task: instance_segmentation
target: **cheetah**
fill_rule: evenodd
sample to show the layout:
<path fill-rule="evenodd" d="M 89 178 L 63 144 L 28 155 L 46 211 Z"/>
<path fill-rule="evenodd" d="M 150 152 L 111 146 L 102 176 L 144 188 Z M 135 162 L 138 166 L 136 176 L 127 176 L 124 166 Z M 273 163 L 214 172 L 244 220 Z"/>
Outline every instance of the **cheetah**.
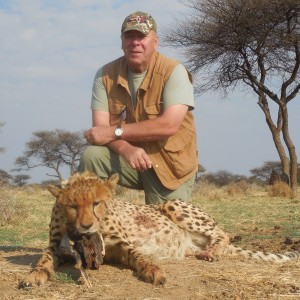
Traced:
<path fill-rule="evenodd" d="M 225 254 L 239 254 L 247 257 L 267 261 L 278 262 L 285 262 L 300 257 L 300 252 L 290 252 L 283 254 L 277 254 L 258 252 L 254 252 L 236 247 L 230 243 L 229 235 L 223 231 L 211 217 L 194 205 L 178 200 L 168 201 L 162 204 L 152 205 L 136 205 L 130 202 L 116 201 L 114 197 L 114 191 L 120 176 L 115 174 L 105 181 L 100 179 L 94 174 L 88 171 L 83 173 L 77 173 L 72 176 L 64 187 L 50 186 L 48 188 L 52 195 L 57 199 L 53 208 L 50 226 L 49 245 L 35 267 L 21 283 L 19 287 L 26 287 L 45 284 L 61 262 L 60 245 L 66 236 L 71 240 L 81 235 L 90 235 L 96 232 L 101 234 L 105 247 L 104 263 L 113 263 L 122 264 L 134 270 L 139 278 L 155 285 L 165 284 L 167 275 L 157 262 L 161 258 L 181 258 L 192 255 L 199 259 L 213 261 Z"/>

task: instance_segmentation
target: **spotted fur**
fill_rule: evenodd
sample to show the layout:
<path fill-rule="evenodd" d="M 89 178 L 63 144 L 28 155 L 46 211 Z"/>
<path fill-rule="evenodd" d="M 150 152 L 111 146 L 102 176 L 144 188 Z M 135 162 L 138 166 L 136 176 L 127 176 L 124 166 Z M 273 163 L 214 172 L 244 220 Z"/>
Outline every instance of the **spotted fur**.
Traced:
<path fill-rule="evenodd" d="M 217 224 L 214 220 L 196 206 L 177 200 L 171 201 L 158 205 L 144 205 L 140 206 L 127 202 L 114 200 L 113 193 L 118 180 L 118 175 L 114 175 L 106 181 L 102 181 L 89 171 L 81 174 L 77 173 L 71 177 L 65 186 L 61 188 L 50 186 L 49 190 L 57 199 L 52 212 L 50 227 L 50 239 L 49 246 L 33 270 L 21 283 L 22 287 L 45 284 L 61 261 L 60 245 L 67 236 L 71 240 L 76 240 L 82 234 L 91 234 L 98 231 L 103 237 L 105 246 L 105 253 L 104 262 L 109 263 L 117 263 L 125 265 L 133 269 L 142 280 L 158 285 L 163 284 L 166 280 L 165 272 L 156 262 L 158 258 L 176 257 L 180 258 L 191 254 L 199 259 L 214 261 L 224 254 L 237 254 L 252 258 L 266 261 L 283 262 L 299 258 L 299 252 L 291 252 L 284 254 L 275 254 L 243 250 L 230 244 L 229 237 Z"/>

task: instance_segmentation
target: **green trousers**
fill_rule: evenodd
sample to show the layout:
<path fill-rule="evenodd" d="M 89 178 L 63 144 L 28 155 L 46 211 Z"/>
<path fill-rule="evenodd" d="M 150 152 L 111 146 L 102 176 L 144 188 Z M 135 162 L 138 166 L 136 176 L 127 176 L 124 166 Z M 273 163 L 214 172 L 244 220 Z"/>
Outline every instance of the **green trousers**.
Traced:
<path fill-rule="evenodd" d="M 94 146 L 90 145 L 85 149 L 82 155 L 78 171 L 81 172 L 88 170 L 93 172 L 98 175 L 102 179 L 106 179 L 115 173 L 118 173 L 120 177 L 118 184 L 125 187 L 138 190 L 144 190 L 145 196 L 145 204 L 153 204 L 162 203 L 168 200 L 180 199 L 187 202 L 190 198 L 194 187 L 195 175 L 186 182 L 181 185 L 175 190 L 170 190 L 163 186 L 152 168 L 146 171 L 139 172 L 131 168 L 123 158 L 115 152 L 104 146 Z"/>

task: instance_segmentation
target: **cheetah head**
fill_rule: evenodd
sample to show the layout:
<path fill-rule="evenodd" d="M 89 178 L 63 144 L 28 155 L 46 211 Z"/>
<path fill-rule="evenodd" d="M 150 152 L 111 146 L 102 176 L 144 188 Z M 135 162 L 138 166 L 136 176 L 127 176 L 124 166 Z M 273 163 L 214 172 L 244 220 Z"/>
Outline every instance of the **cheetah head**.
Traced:
<path fill-rule="evenodd" d="M 67 226 L 74 228 L 78 234 L 91 234 L 99 231 L 100 224 L 104 217 L 108 208 L 113 200 L 113 196 L 117 182 L 118 182 L 119 178 L 118 174 L 114 174 L 106 181 L 101 180 L 94 174 L 90 172 L 85 172 L 83 173 L 77 173 L 72 176 L 63 187 L 49 186 L 48 189 L 57 200 L 57 203 L 64 207 L 66 214 L 67 221 L 66 219 Z"/>

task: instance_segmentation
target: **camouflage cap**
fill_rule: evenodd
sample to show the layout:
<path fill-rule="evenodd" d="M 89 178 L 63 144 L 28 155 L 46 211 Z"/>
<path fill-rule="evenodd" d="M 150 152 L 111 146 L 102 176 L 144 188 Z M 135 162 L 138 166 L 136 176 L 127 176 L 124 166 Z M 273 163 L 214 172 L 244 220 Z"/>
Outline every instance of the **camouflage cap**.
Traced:
<path fill-rule="evenodd" d="M 123 34 L 125 32 L 132 30 L 136 30 L 146 35 L 148 35 L 151 30 L 153 30 L 157 33 L 157 26 L 155 21 L 151 15 L 143 12 L 138 11 L 133 13 L 126 17 L 122 25 L 121 33 Z"/>

